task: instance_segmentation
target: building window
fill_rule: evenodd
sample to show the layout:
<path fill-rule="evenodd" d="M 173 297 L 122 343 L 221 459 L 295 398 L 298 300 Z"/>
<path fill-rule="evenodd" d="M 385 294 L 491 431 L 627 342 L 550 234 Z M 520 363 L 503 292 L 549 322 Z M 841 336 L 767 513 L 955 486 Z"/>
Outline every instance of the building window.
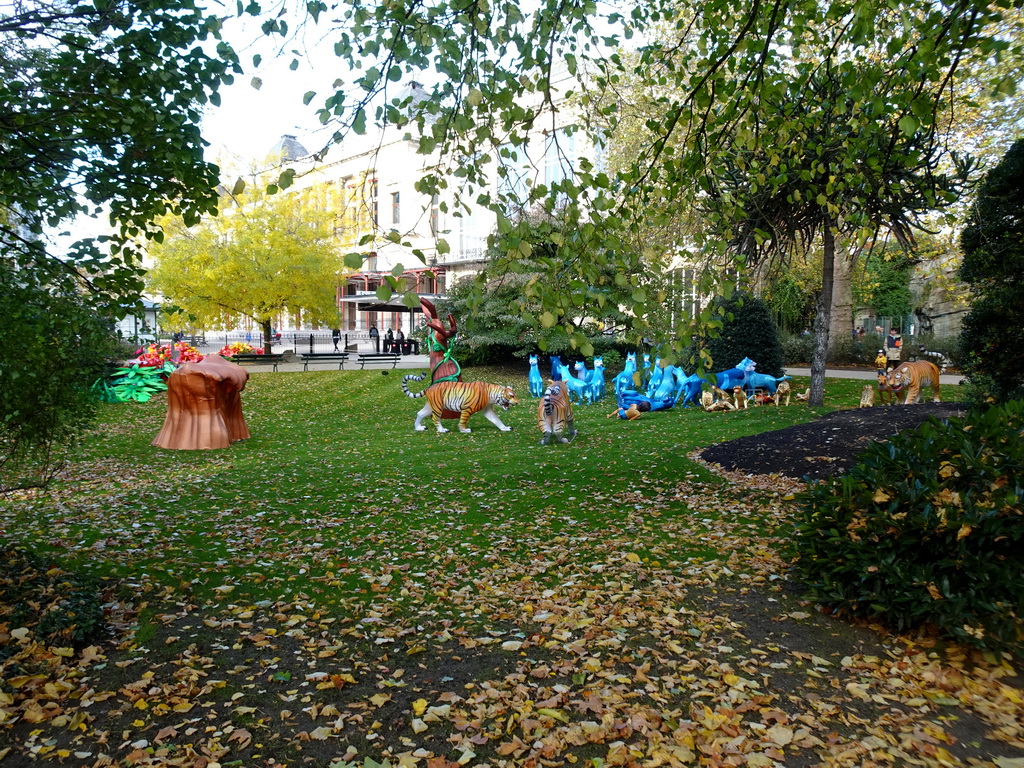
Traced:
<path fill-rule="evenodd" d="M 370 207 L 371 221 L 373 226 L 377 226 L 379 223 L 379 218 L 378 183 L 375 179 L 371 184 L 370 189 Z"/>
<path fill-rule="evenodd" d="M 432 197 L 429 218 L 430 231 L 432 236 L 437 237 L 439 230 L 439 195 L 435 193 Z"/>
<path fill-rule="evenodd" d="M 575 131 L 570 128 L 560 128 L 547 135 L 545 151 L 545 183 L 549 186 L 573 177 L 573 166 L 578 159 L 576 150 Z"/>
<path fill-rule="evenodd" d="M 401 220 L 400 213 L 400 192 L 395 192 L 391 194 L 392 214 L 392 224 L 399 225 Z"/>

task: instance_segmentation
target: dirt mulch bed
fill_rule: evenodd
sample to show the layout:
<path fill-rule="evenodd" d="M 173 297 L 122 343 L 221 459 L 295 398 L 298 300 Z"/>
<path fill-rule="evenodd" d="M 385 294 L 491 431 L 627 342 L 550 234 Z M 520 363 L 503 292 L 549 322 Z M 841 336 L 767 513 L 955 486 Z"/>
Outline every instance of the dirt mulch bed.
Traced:
<path fill-rule="evenodd" d="M 816 480 L 839 474 L 849 470 L 871 441 L 884 442 L 901 431 L 915 429 L 932 416 L 942 420 L 967 415 L 965 403 L 944 403 L 884 406 L 835 411 L 810 422 L 763 434 L 740 438 L 706 448 L 701 457 L 728 470 L 754 474 L 778 474 L 799 479 L 806 477 Z"/>

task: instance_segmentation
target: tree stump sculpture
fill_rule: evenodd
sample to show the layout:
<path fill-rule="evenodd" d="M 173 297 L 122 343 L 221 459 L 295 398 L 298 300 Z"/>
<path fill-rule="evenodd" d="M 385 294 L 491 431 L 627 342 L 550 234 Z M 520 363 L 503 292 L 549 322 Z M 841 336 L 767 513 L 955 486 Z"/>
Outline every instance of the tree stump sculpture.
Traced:
<path fill-rule="evenodd" d="M 161 448 L 177 450 L 207 450 L 228 447 L 231 443 L 251 436 L 242 412 L 240 393 L 245 387 L 249 374 L 239 365 L 232 363 L 217 355 L 209 355 L 200 362 L 182 364 L 168 377 L 168 409 L 163 428 L 151 444 Z"/>

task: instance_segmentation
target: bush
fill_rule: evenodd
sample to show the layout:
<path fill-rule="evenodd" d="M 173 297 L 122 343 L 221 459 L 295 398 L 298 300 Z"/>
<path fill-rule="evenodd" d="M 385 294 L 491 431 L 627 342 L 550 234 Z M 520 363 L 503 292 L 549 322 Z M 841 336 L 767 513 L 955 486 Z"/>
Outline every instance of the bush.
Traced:
<path fill-rule="evenodd" d="M 784 363 L 783 350 L 778 331 L 766 303 L 762 300 L 746 294 L 737 294 L 732 299 L 719 299 L 719 307 L 724 314 L 723 325 L 717 337 L 708 337 L 697 341 L 711 354 L 713 371 L 720 371 L 734 367 L 743 358 L 748 357 L 757 363 L 757 372 L 781 377 Z"/>
<path fill-rule="evenodd" d="M 1009 648 L 1020 642 L 1024 615 L 1024 487 L 1024 401 L 1015 401 L 944 424 L 933 418 L 916 431 L 900 433 L 887 444 L 872 444 L 849 474 L 811 487 L 798 497 L 797 524 L 787 552 L 798 574 L 816 599 L 851 615 L 876 617 L 899 631 L 931 623 L 949 637 L 984 648 Z"/>
<path fill-rule="evenodd" d="M 75 285 L 37 284 L 29 271 L 19 271 L 0 258 L 0 317 L 4 317 L 4 332 L 0 336 L 0 490 L 46 485 L 63 465 L 67 452 L 90 424 L 95 412 L 96 398 L 89 389 L 104 372 L 116 347 L 109 323 L 79 293 Z"/>
<path fill-rule="evenodd" d="M 811 361 L 815 342 L 813 335 L 798 335 L 784 334 L 780 339 L 783 357 L 785 365 L 809 365 Z"/>

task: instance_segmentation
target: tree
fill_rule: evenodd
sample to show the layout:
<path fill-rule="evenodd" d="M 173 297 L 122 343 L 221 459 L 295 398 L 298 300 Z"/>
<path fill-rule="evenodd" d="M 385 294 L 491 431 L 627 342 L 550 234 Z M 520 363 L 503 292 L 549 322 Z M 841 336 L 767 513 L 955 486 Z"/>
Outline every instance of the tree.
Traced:
<path fill-rule="evenodd" d="M 112 330 L 107 320 L 137 301 L 142 287 L 138 245 L 146 239 L 161 237 L 153 221 L 170 209 L 190 221 L 216 208 L 216 167 L 205 161 L 198 123 L 204 103 L 216 102 L 219 85 L 229 82 L 238 64 L 230 47 L 217 40 L 221 22 L 189 0 L 58 0 L 46 1 L 17 0 L 6 5 L 0 23 L 0 289 L 5 327 L 0 352 L 0 462 L 7 477 L 21 476 L 20 482 L 45 484 L 60 463 L 61 453 L 87 425 L 92 411 L 89 389 L 107 359 Z M 51 233 L 83 216 L 105 216 L 115 228 L 110 236 L 80 239 L 65 249 L 51 239 Z"/>
<path fill-rule="evenodd" d="M 233 192 L 221 195 L 221 215 L 189 227 L 181 219 L 166 222 L 167 238 L 151 250 L 157 265 L 149 272 L 148 283 L 182 311 L 210 327 L 232 323 L 238 314 L 251 319 L 262 327 L 267 353 L 270 349 L 272 324 L 283 311 L 303 311 L 313 321 L 332 323 L 337 321 L 336 288 L 343 265 L 333 233 L 334 216 L 329 200 L 315 194 L 324 190 L 269 194 L 261 183 L 237 184 Z"/>
<path fill-rule="evenodd" d="M 574 292 L 570 284 L 574 277 L 559 256 L 579 242 L 578 235 L 585 226 L 556 209 L 553 213 L 537 210 L 523 215 L 495 238 L 486 255 L 486 266 L 475 278 L 457 283 L 447 301 L 441 303 L 441 314 L 454 313 L 468 345 L 472 348 L 522 357 L 539 349 L 551 353 L 569 352 L 573 347 L 571 339 L 575 333 L 585 341 L 579 346 L 583 355 L 594 355 L 594 344 L 620 331 L 634 320 L 619 309 L 625 297 L 612 272 L 594 276 L 594 284 L 585 299 Z M 557 323 L 538 298 L 541 286 L 561 292 L 567 301 L 575 299 L 577 304 L 563 306 L 562 322 Z"/>
<path fill-rule="evenodd" d="M 737 135 L 708 174 L 708 210 L 713 226 L 736 250 L 749 270 L 773 263 L 784 265 L 795 249 L 807 249 L 820 242 L 822 257 L 822 280 L 814 321 L 815 345 L 811 363 L 811 405 L 822 405 L 837 274 L 844 277 L 843 295 L 849 295 L 849 264 L 841 262 L 852 257 L 837 247 L 837 239 L 855 253 L 884 227 L 906 248 L 912 246 L 915 229 L 923 229 L 922 217 L 957 200 L 969 166 L 958 165 L 955 155 L 948 169 L 942 164 L 946 157 L 934 137 L 934 128 L 922 130 L 917 119 L 901 112 L 915 97 L 920 85 L 893 75 L 887 63 L 828 61 L 815 65 L 798 66 L 796 79 L 787 71 L 779 73 L 780 87 L 774 91 L 776 97 L 750 108 L 750 124 L 777 137 L 777 144 L 757 144 L 752 151 L 744 134 Z"/>
<path fill-rule="evenodd" d="M 987 175 L 979 190 L 961 238 L 963 256 L 959 277 L 975 291 L 972 306 L 963 323 L 960 340 L 971 399 L 980 402 L 994 400 L 998 402 L 1024 397 L 1024 348 L 1019 342 L 1024 329 L 1024 309 L 1020 303 L 1024 291 L 1024 138 L 1013 144 L 1001 161 Z"/>
<path fill-rule="evenodd" d="M 141 290 L 138 242 L 161 236 L 153 220 L 170 210 L 192 224 L 200 215 L 216 211 L 217 168 L 203 159 L 204 144 L 198 127 L 203 104 L 217 103 L 219 86 L 230 81 L 239 64 L 230 46 L 218 40 L 222 23 L 190 0 L 117 1 L 63 0 L 34 3 L 20 0 L 0 22 L 0 170 L 0 251 L 2 257 L 42 276 L 73 272 L 95 300 L 119 308 L 136 300 Z M 48 232 L 81 216 L 105 216 L 116 229 L 110 236 L 79 239 L 62 255 L 45 239 Z"/>

